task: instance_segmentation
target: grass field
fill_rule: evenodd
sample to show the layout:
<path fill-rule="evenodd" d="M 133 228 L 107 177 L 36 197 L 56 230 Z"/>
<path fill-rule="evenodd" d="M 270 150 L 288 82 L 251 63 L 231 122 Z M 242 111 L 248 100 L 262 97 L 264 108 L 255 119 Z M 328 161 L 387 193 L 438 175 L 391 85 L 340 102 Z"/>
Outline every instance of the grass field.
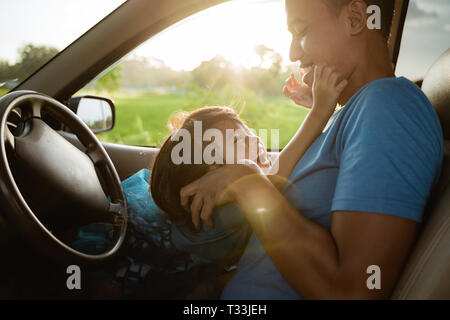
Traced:
<path fill-rule="evenodd" d="M 297 130 L 307 114 L 308 110 L 297 106 L 284 97 L 266 97 L 261 99 L 253 94 L 240 95 L 239 98 L 232 98 L 216 93 L 188 93 L 180 95 L 170 94 L 124 94 L 120 93 L 114 94 L 101 94 L 114 99 L 116 108 L 116 121 L 114 129 L 109 132 L 98 134 L 98 138 L 103 141 L 130 145 L 149 146 L 158 146 L 169 133 L 167 126 L 169 117 L 179 111 L 190 111 L 205 106 L 227 105 L 235 109 L 250 128 L 255 129 L 258 134 L 258 129 L 268 129 L 268 149 L 271 145 L 270 136 L 270 129 L 279 129 L 279 147 L 284 147 Z M 0 88 L 0 96 L 8 92 Z"/>
<path fill-rule="evenodd" d="M 279 141 L 280 147 L 284 147 L 297 130 L 307 114 L 308 110 L 297 106 L 283 97 L 272 97 L 261 99 L 253 96 L 237 99 L 229 99 L 215 95 L 205 95 L 201 96 L 188 94 L 182 95 L 159 95 L 155 94 L 123 95 L 117 94 L 114 98 L 116 109 L 116 121 L 114 130 L 97 135 L 100 140 L 110 142 L 132 145 L 151 146 L 158 146 L 169 133 L 167 123 L 170 116 L 179 111 L 191 111 L 202 106 L 228 105 L 238 112 L 249 127 L 256 130 L 263 129 L 268 129 L 268 145 L 270 149 L 270 129 L 279 129 Z"/>

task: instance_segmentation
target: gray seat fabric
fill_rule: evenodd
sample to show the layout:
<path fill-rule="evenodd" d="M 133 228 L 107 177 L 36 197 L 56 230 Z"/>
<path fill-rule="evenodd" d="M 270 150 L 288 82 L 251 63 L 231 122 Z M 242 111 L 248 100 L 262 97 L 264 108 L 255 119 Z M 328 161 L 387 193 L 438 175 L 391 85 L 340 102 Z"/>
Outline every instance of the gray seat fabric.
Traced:
<path fill-rule="evenodd" d="M 433 105 L 440 119 L 444 135 L 445 155 L 440 181 L 430 196 L 429 202 L 425 210 L 425 219 L 422 230 L 415 247 L 409 258 L 402 275 L 392 295 L 392 299 L 450 299 L 450 49 L 448 49 L 432 66 L 425 77 L 422 85 L 422 89 Z"/>

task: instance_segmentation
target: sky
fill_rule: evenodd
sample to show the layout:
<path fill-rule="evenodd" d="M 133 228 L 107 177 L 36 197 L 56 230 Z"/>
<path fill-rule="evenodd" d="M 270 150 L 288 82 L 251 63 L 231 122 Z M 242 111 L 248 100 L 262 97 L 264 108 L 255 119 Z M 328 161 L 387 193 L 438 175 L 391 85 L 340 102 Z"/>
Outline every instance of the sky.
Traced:
<path fill-rule="evenodd" d="M 38 45 L 46 45 L 53 46 L 61 50 L 66 47 L 118 6 L 125 0 L 0 0 L 0 59 L 5 59 L 13 64 L 17 58 L 17 49 L 22 46 L 31 42 Z"/>
<path fill-rule="evenodd" d="M 259 44 L 263 44 L 282 54 L 285 64 L 289 63 L 288 54 L 291 37 L 286 28 L 286 21 L 283 0 L 235 0 L 211 8 L 186 19 L 164 31 L 146 42 L 130 54 L 128 58 L 135 56 L 154 57 L 161 59 L 169 66 L 177 70 L 190 70 L 219 53 L 236 65 L 252 66 L 258 64 L 258 58 L 254 52 L 254 47 Z M 121 4 L 122 0 L 0 0 L 0 59 L 6 59 L 13 64 L 17 58 L 17 49 L 25 44 L 30 42 L 41 45 L 50 45 L 63 49 L 107 14 Z M 410 5 L 397 72 L 397 75 L 403 75 L 413 79 L 421 77 L 436 58 L 450 46 L 450 0 L 413 0 Z"/>
<path fill-rule="evenodd" d="M 201 61 L 208 60 L 218 54 L 222 55 L 228 60 L 236 65 L 252 66 L 259 63 L 258 57 L 253 50 L 256 45 L 263 44 L 270 48 L 274 49 L 282 55 L 285 62 L 289 63 L 289 48 L 291 37 L 286 28 L 286 16 L 284 6 L 284 1 L 257 0 L 249 1 L 238 1 L 225 3 L 202 12 L 177 24 L 146 43 L 136 50 L 136 55 L 147 56 L 154 56 L 163 60 L 170 66 L 176 69 L 190 70 L 198 66 Z"/>
<path fill-rule="evenodd" d="M 450 48 L 450 0 L 412 0 L 409 8 L 402 40 L 402 45 L 397 67 L 397 75 L 405 75 L 413 79 L 421 78 L 426 72 L 431 65 L 446 49 Z"/>

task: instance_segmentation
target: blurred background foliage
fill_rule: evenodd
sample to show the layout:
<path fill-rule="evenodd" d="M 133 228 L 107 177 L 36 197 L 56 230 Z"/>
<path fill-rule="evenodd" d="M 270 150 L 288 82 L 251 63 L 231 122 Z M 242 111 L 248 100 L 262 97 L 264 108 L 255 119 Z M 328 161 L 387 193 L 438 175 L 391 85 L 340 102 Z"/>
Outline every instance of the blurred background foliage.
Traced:
<path fill-rule="evenodd" d="M 271 148 L 270 129 L 279 129 L 280 139 L 277 146 L 284 147 L 301 124 L 308 111 L 306 108 L 296 106 L 281 94 L 285 80 L 295 68 L 283 66 L 283 57 L 274 50 L 263 45 L 257 45 L 254 50 L 259 58 L 259 64 L 249 68 L 234 65 L 221 56 L 216 56 L 209 60 L 201 62 L 197 67 L 190 71 L 174 70 L 165 64 L 162 60 L 151 57 L 132 56 L 126 58 L 100 75 L 76 94 L 95 94 L 105 96 L 114 100 L 116 108 L 116 124 L 114 130 L 97 135 L 102 141 L 132 145 L 151 146 L 158 146 L 169 133 L 167 124 L 170 117 L 180 111 L 191 111 L 202 106 L 225 105 L 234 108 L 249 126 L 255 130 L 264 129 L 268 130 L 268 147 Z M 58 53 L 57 48 L 27 44 L 18 50 L 19 59 L 12 65 L 4 60 L 0 60 L 0 96 L 22 81 Z"/>

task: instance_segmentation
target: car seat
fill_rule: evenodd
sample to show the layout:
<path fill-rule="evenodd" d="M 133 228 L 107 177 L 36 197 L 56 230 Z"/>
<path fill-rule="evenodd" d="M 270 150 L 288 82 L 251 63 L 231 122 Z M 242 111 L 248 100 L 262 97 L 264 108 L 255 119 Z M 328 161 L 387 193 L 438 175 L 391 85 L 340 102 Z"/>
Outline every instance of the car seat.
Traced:
<path fill-rule="evenodd" d="M 444 135 L 444 159 L 442 171 L 438 184 L 431 192 L 424 214 L 424 221 L 420 235 L 391 297 L 393 299 L 450 299 L 450 48 L 438 58 L 427 73 L 422 84 L 422 89 L 432 104 L 439 117 Z"/>

